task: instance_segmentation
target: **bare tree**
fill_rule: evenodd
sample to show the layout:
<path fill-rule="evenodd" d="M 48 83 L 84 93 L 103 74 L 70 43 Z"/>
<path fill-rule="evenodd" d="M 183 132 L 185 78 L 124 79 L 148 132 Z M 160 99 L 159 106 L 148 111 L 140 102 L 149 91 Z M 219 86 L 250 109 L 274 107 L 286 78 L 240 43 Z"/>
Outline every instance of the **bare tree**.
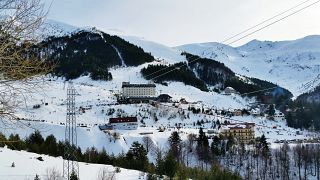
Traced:
<path fill-rule="evenodd" d="M 45 180 L 62 180 L 63 178 L 60 172 L 55 168 L 50 168 L 46 170 L 46 176 Z"/>
<path fill-rule="evenodd" d="M 304 145 L 306 146 L 302 146 L 302 159 L 304 170 L 304 179 L 307 179 L 308 175 L 308 170 L 311 163 L 311 157 L 310 146 L 308 145 Z"/>
<path fill-rule="evenodd" d="M 116 179 L 115 174 L 116 174 L 115 171 L 109 171 L 108 168 L 103 168 L 99 170 L 99 174 L 98 175 L 97 180 L 114 180 Z"/>
<path fill-rule="evenodd" d="M 281 146 L 280 151 L 280 161 L 281 169 L 282 179 L 287 180 L 291 179 L 290 178 L 290 173 L 289 175 L 290 169 L 290 158 L 288 153 L 290 150 L 289 144 L 285 143 Z"/>
<path fill-rule="evenodd" d="M 45 74 L 51 71 L 51 66 L 48 66 L 44 56 L 40 56 L 34 49 L 34 45 L 38 40 L 36 32 L 40 27 L 46 14 L 41 0 L 1 0 L 0 3 L 0 105 L 0 117 L 8 117 L 13 118 L 14 110 L 20 103 L 20 101 L 25 102 L 26 94 L 32 92 L 39 84 L 41 75 Z M 18 97 L 22 97 L 22 99 L 18 99 Z"/>
<path fill-rule="evenodd" d="M 313 151 L 315 162 L 314 161 L 315 166 L 316 174 L 318 180 L 320 179 L 320 152 L 319 154 L 320 150 L 320 145 L 318 144 L 316 144 L 314 148 L 314 151 Z"/>
<path fill-rule="evenodd" d="M 185 141 L 186 158 L 186 165 L 189 166 L 190 158 L 190 154 L 192 158 L 192 156 L 194 149 L 194 145 L 196 141 L 197 137 L 195 134 L 188 134 L 187 139 L 186 143 Z"/>
<path fill-rule="evenodd" d="M 301 143 L 300 143 L 296 145 L 293 150 L 294 150 L 294 159 L 296 164 L 298 168 L 298 170 L 299 180 L 303 179 L 302 178 L 301 175 L 302 159 L 302 147 Z"/>

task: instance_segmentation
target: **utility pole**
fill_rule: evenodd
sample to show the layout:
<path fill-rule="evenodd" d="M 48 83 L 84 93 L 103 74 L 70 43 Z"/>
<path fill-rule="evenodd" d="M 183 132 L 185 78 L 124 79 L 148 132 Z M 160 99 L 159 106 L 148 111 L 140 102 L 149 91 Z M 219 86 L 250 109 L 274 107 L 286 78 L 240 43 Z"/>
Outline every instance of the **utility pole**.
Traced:
<path fill-rule="evenodd" d="M 66 116 L 65 133 L 65 147 L 64 152 L 63 173 L 63 177 L 68 180 L 70 180 L 70 178 L 71 174 L 75 174 L 78 178 L 79 176 L 79 165 L 77 161 L 76 153 L 77 147 L 77 141 L 76 120 L 76 116 L 75 101 L 76 91 L 74 87 L 72 82 L 69 82 L 67 90 L 67 112 Z"/>

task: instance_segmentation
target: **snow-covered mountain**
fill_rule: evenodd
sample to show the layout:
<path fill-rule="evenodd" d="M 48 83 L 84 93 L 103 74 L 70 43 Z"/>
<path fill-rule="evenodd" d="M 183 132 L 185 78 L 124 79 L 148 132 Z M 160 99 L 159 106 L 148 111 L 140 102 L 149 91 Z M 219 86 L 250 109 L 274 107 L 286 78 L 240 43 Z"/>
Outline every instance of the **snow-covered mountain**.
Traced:
<path fill-rule="evenodd" d="M 43 23 L 38 32 L 37 32 L 41 39 L 48 38 L 46 37 L 53 36 L 62 36 L 72 34 L 70 33 L 78 31 L 80 30 L 84 28 L 82 28 L 76 27 L 68 24 L 50 19 L 46 19 Z"/>
<path fill-rule="evenodd" d="M 223 63 L 237 74 L 269 81 L 287 89 L 292 92 L 295 97 L 312 90 L 320 84 L 320 36 L 316 35 L 310 36 L 296 40 L 275 42 L 254 40 L 240 47 L 234 47 L 214 42 L 192 44 L 188 44 L 172 48 L 159 43 L 153 42 L 140 37 L 128 36 L 122 34 L 120 37 L 131 43 L 141 47 L 145 52 L 149 52 L 159 61 L 165 64 L 171 64 L 186 61 L 185 56 L 180 55 L 182 51 L 219 61 Z M 47 31 L 43 31 L 43 37 L 47 37 L 48 35 L 61 36 L 84 29 L 87 30 L 96 31 L 96 29 L 87 27 L 79 28 L 52 20 L 46 20 L 45 25 Z M 117 35 L 119 32 L 106 30 L 106 32 L 112 35 Z"/>
<path fill-rule="evenodd" d="M 240 47 L 233 47 L 217 43 L 212 43 L 190 44 L 179 46 L 174 48 L 204 57 L 210 58 L 222 62 L 236 73 L 250 77 L 253 77 L 269 81 L 277 84 L 288 89 L 296 96 L 311 90 L 320 84 L 319 73 L 320 75 L 320 36 L 315 35 L 313 36 L 308 36 L 304 38 L 296 40 L 275 42 L 254 40 Z"/>

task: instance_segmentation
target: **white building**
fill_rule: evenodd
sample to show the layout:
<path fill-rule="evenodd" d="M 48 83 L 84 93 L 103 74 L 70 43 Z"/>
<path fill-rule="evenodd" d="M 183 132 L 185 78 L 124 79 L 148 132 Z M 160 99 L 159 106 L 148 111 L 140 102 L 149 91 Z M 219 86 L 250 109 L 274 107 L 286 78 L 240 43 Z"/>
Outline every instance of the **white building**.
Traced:
<path fill-rule="evenodd" d="M 138 127 L 138 122 L 136 117 L 125 117 L 121 118 L 110 118 L 109 121 L 109 125 L 113 126 L 112 127 L 112 129 L 127 130 L 136 130 Z"/>
<path fill-rule="evenodd" d="M 280 120 L 284 120 L 285 119 L 285 115 L 280 111 L 276 110 L 274 116 L 274 118 L 276 118 Z"/>
<path fill-rule="evenodd" d="M 260 116 L 261 112 L 259 108 L 253 108 L 255 109 L 251 109 L 250 113 L 254 116 Z"/>
<path fill-rule="evenodd" d="M 234 88 L 230 87 L 226 87 L 224 91 L 224 94 L 227 95 L 238 94 L 238 93 Z"/>
<path fill-rule="evenodd" d="M 156 93 L 156 89 L 155 91 L 156 85 L 154 84 L 131 84 L 128 82 L 123 82 L 122 85 L 122 95 L 125 97 L 155 97 Z"/>

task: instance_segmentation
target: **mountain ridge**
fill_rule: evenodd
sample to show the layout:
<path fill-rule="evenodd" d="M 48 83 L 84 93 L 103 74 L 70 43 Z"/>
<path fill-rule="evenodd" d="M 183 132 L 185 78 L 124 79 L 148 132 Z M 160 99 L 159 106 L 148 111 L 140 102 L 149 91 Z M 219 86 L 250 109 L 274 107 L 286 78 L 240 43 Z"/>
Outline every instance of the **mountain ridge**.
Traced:
<path fill-rule="evenodd" d="M 244 45 L 238 47 L 234 47 L 214 42 L 188 44 L 175 47 L 170 47 L 142 38 L 132 36 L 120 35 L 120 37 L 127 41 L 140 47 L 147 53 L 149 53 L 154 56 L 157 61 L 167 64 L 172 64 L 182 62 L 187 62 L 186 58 L 180 54 L 184 51 L 202 57 L 216 60 L 223 63 L 237 74 L 246 76 L 247 77 L 253 77 L 272 82 L 281 86 L 291 91 L 295 97 L 310 91 L 318 86 L 320 82 L 316 80 L 317 75 L 320 74 L 320 66 L 318 62 L 320 58 L 320 47 L 317 42 L 320 41 L 320 35 L 311 35 L 296 40 L 280 41 L 267 41 L 253 40 Z M 94 28 L 88 29 L 88 31 L 98 31 Z M 70 29 L 65 30 L 70 32 Z"/>

